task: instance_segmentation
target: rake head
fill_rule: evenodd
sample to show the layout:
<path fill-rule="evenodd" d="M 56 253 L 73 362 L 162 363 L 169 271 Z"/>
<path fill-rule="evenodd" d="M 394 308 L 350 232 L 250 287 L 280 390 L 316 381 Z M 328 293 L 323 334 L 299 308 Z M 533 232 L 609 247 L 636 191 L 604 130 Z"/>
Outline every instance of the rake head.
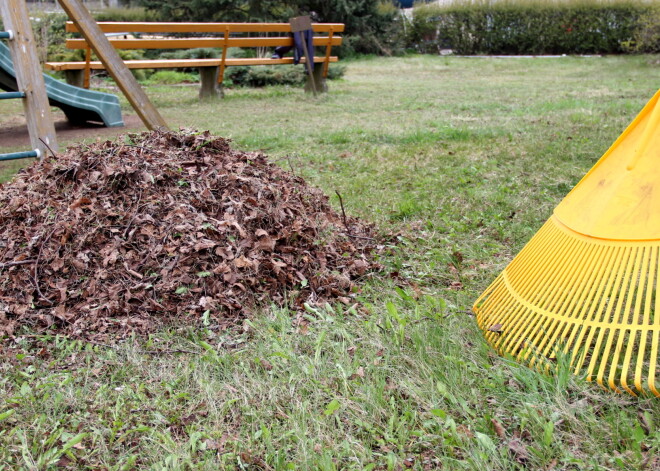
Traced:
<path fill-rule="evenodd" d="M 537 368 L 552 369 L 558 353 L 565 353 L 575 374 L 585 372 L 588 379 L 619 392 L 660 396 L 660 372 L 658 368 L 658 353 L 660 338 L 660 178 L 660 91 L 658 91 L 622 135 L 557 207 L 548 221 L 477 300 L 473 309 L 488 342 L 501 353 L 507 353 Z"/>

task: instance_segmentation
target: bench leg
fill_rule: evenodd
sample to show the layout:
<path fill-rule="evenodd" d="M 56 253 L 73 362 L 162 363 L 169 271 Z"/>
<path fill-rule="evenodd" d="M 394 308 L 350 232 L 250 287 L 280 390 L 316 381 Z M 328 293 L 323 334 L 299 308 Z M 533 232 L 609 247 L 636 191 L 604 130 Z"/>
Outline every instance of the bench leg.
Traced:
<path fill-rule="evenodd" d="M 213 67 L 200 67 L 199 69 L 201 84 L 199 95 L 200 100 L 211 99 L 217 97 L 222 97 L 223 95 L 222 89 L 218 87 L 217 83 L 218 71 L 218 66 Z"/>
<path fill-rule="evenodd" d="M 66 82 L 71 85 L 82 88 L 84 84 L 84 70 L 65 70 L 64 73 Z"/>
<path fill-rule="evenodd" d="M 323 63 L 316 63 L 313 72 L 314 83 L 316 84 L 317 92 L 322 93 L 326 93 L 328 90 L 326 79 L 323 76 Z M 305 93 L 313 93 L 313 84 L 311 79 L 308 74 L 306 81 L 305 88 Z"/>

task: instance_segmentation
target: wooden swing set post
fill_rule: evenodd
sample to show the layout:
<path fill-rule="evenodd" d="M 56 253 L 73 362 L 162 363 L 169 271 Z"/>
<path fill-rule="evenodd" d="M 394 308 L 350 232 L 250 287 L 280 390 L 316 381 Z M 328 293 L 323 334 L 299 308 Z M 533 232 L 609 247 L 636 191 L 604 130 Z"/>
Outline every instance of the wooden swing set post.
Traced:
<path fill-rule="evenodd" d="M 24 105 L 25 114 L 31 145 L 39 157 L 43 158 L 48 151 L 54 152 L 58 149 L 54 126 L 41 68 L 37 58 L 37 52 L 34 38 L 28 15 L 26 2 L 22 0 L 2 0 L 0 4 L 0 15 L 3 20 L 4 27 L 9 33 L 9 39 L 8 44 L 12 58 L 17 86 Z"/>

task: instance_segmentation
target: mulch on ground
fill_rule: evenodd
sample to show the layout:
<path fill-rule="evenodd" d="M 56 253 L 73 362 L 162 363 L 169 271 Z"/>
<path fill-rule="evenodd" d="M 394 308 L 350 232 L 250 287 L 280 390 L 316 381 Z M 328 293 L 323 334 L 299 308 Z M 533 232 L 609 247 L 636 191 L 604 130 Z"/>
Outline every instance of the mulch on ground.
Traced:
<path fill-rule="evenodd" d="M 106 341 L 124 338 L 134 333 L 145 334 L 169 323 L 195 325 L 202 317 L 228 330 L 269 302 L 301 310 L 304 303 L 352 302 L 357 280 L 380 267 L 373 259 L 376 244 L 374 228 L 353 218 L 342 217 L 330 207 L 327 196 L 306 184 L 304 180 L 269 162 L 265 154 L 233 150 L 228 140 L 194 132 L 155 132 L 124 136 L 116 141 L 77 146 L 27 168 L 0 189 L 0 336 L 11 337 L 25 327 L 34 332 L 60 333 L 76 338 Z"/>

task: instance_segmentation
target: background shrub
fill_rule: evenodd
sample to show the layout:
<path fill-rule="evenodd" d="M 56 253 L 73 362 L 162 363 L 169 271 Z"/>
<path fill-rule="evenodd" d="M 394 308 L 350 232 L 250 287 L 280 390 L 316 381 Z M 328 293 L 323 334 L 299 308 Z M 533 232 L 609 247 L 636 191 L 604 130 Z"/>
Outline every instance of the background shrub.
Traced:
<path fill-rule="evenodd" d="M 415 8 L 409 31 L 408 40 L 410 45 L 421 52 L 437 52 L 438 48 L 448 47 L 460 54 L 573 54 L 618 53 L 626 52 L 645 20 L 651 33 L 658 24 L 655 17 L 648 17 L 654 9 L 650 4 L 639 1 L 618 0 L 607 2 L 588 0 L 567 2 L 537 1 L 503 1 L 443 5 L 423 5 Z"/>
<path fill-rule="evenodd" d="M 159 56 L 164 59 L 196 59 L 219 58 L 222 54 L 222 48 L 193 48 L 191 49 L 181 49 L 163 53 Z M 236 48 L 230 48 L 229 51 Z"/>
<path fill-rule="evenodd" d="M 401 24 L 399 10 L 391 0 L 209 0 L 133 0 L 132 4 L 142 5 L 155 14 L 161 21 L 262 22 L 270 21 L 287 22 L 290 17 L 309 14 L 315 22 L 345 23 L 345 44 L 338 48 L 336 53 L 343 56 L 366 53 L 391 54 L 403 49 L 403 36 L 398 32 Z"/>
<path fill-rule="evenodd" d="M 306 79 L 306 73 L 302 65 L 281 65 L 279 66 L 254 66 L 250 67 L 240 66 L 227 68 L 225 74 L 225 85 L 230 86 L 237 86 L 260 87 L 275 85 L 285 85 L 298 86 L 304 84 Z M 334 64 L 330 66 L 328 73 L 328 79 L 332 80 L 340 78 L 345 74 L 346 66 Z"/>
<path fill-rule="evenodd" d="M 38 55 L 40 62 L 51 61 L 75 61 L 84 60 L 84 51 L 67 49 L 65 45 L 66 38 L 75 36 L 65 33 L 65 24 L 69 17 L 63 12 L 59 13 L 45 12 L 36 10 L 30 12 L 31 23 L 37 48 Z M 91 12 L 97 21 L 110 21 L 139 22 L 156 21 L 156 16 L 154 12 L 141 7 L 132 7 L 128 8 L 112 8 Z M 120 56 L 124 59 L 141 59 L 146 57 L 144 51 L 120 51 Z"/>
<path fill-rule="evenodd" d="M 183 83 L 194 83 L 199 81 L 199 76 L 195 74 L 182 72 L 174 70 L 158 70 L 148 77 L 148 82 L 151 84 L 158 84 L 169 85 Z"/>
<path fill-rule="evenodd" d="M 93 15 L 97 21 L 133 22 L 141 22 L 158 21 L 158 16 L 156 12 L 142 7 L 127 7 L 125 8 L 110 8 L 93 12 Z"/>
<path fill-rule="evenodd" d="M 632 52 L 649 53 L 660 53 L 660 5 L 657 4 L 647 12 L 641 15 L 638 22 L 638 26 L 635 31 L 633 38 L 629 46 Z"/>

